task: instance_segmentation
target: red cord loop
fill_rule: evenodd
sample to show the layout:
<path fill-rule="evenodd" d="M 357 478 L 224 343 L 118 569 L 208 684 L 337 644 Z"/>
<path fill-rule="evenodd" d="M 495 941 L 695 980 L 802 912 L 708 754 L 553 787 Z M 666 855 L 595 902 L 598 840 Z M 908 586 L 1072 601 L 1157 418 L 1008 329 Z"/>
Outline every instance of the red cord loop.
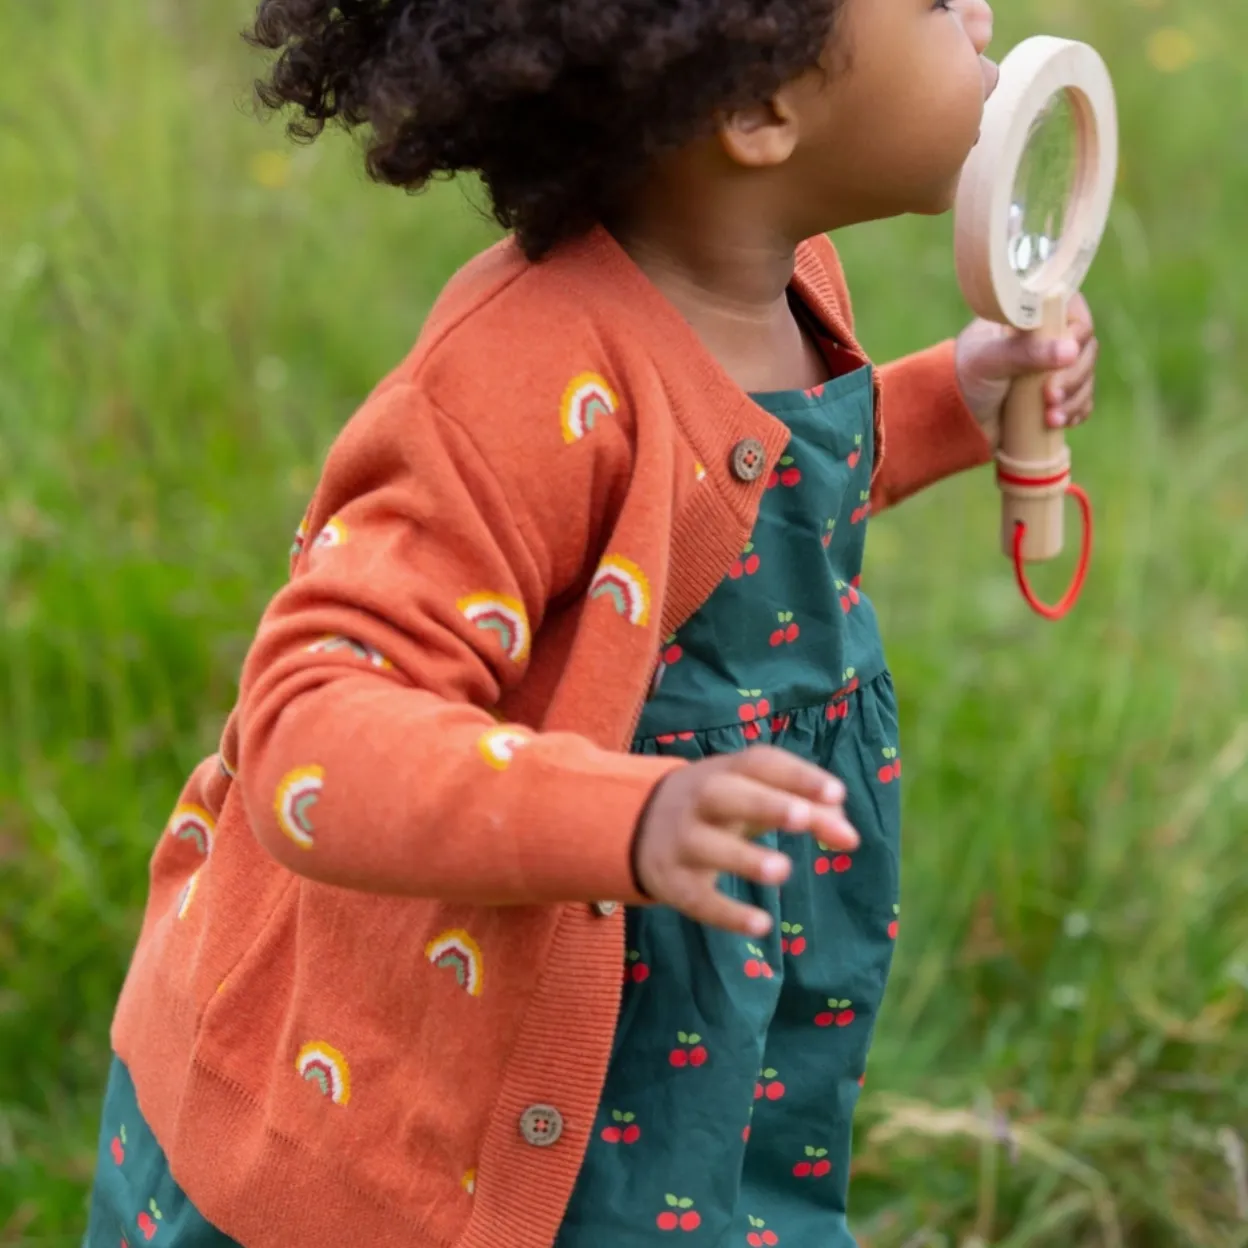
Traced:
<path fill-rule="evenodd" d="M 1037 598 L 1028 581 L 1023 555 L 1026 526 L 1022 520 L 1016 522 L 1013 543 L 1013 559 L 1016 577 L 1024 599 L 1037 614 L 1050 621 L 1059 621 L 1072 610 L 1082 593 L 1090 562 L 1093 539 L 1093 523 L 1091 503 L 1085 491 L 1073 482 L 1068 484 L 1066 492 L 1075 498 L 1081 511 L 1083 532 L 1079 560 L 1072 582 L 1063 598 L 1055 605 L 1045 604 Z"/>

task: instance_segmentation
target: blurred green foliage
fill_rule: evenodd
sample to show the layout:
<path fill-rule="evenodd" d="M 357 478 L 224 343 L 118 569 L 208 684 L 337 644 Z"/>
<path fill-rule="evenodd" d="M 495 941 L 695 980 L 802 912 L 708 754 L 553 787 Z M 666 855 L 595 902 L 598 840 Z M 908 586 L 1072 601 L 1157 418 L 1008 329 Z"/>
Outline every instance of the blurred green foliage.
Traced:
<path fill-rule="evenodd" d="M 1248 254 L 1239 210 L 1248 199 L 1248 11 L 1238 0 L 1020 1 L 999 12 L 999 46 L 1040 31 L 1088 39 L 1107 55 L 1119 86 L 1123 133 L 1121 189 L 1110 231 L 1088 285 L 1104 347 L 1097 420 L 1074 438 L 1077 474 L 1099 506 L 1098 546 L 1088 594 L 1073 619 L 1053 627 L 1026 613 L 996 546 L 997 496 L 987 473 L 948 482 L 875 523 L 868 569 L 903 696 L 909 785 L 903 939 L 860 1118 L 855 1207 L 863 1248 L 1248 1246 L 1243 1140 L 1248 1121 L 1248 875 L 1239 838 L 1248 815 L 1248 424 Z M 249 78 L 258 66 L 236 37 L 247 6 L 141 0 L 7 0 L 0 13 L 0 297 L 0 1243 L 74 1244 L 83 1224 L 110 1015 L 144 900 L 146 860 L 188 769 L 214 746 L 251 628 L 284 575 L 286 549 L 328 443 L 369 387 L 407 350 L 443 280 L 493 233 L 455 187 L 413 198 L 368 185 L 344 138 L 299 150 L 249 112 Z M 955 331 L 966 315 L 953 277 L 949 220 L 879 223 L 840 238 L 865 342 L 881 360 Z M 1068 564 L 1038 574 L 1046 593 L 1061 586 Z"/>

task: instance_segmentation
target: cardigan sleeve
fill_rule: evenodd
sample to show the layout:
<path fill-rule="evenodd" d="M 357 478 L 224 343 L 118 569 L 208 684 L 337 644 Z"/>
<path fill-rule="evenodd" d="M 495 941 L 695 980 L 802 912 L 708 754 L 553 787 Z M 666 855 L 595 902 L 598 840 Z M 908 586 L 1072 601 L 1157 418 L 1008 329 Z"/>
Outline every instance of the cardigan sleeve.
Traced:
<path fill-rule="evenodd" d="M 520 680 L 547 603 L 558 593 L 556 565 L 532 538 L 521 504 L 502 489 L 464 430 L 410 385 L 399 385 L 370 398 L 330 454 L 291 581 L 273 599 L 246 660 L 240 693 L 238 783 L 253 832 L 273 856 L 296 873 L 347 888 L 483 904 L 528 904 L 608 898 L 639 902 L 629 862 L 633 829 L 655 784 L 679 763 L 612 752 L 571 733 L 544 733 L 498 720 L 489 710 Z M 561 479 L 571 534 L 585 527 L 600 480 L 609 483 L 628 451 L 606 430 L 580 464 L 585 480 Z"/>
<path fill-rule="evenodd" d="M 948 476 L 992 461 L 992 447 L 964 400 L 956 377 L 954 340 L 949 340 L 880 367 L 885 454 L 871 494 L 873 511 L 878 512 Z"/>

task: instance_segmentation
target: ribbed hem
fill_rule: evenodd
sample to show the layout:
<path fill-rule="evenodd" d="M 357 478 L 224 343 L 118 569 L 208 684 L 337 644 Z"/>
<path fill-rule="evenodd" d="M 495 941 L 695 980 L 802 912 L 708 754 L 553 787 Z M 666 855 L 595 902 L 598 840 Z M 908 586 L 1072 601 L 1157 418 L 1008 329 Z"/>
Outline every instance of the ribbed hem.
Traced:
<path fill-rule="evenodd" d="M 198 1024 L 184 996 L 165 987 L 158 968 L 145 959 L 132 966 L 113 1025 L 112 1046 L 134 1079 L 140 1111 L 167 1155 L 173 1175 L 207 1221 L 248 1248 L 332 1248 L 361 1244 L 394 1245 L 404 1248 L 549 1248 L 555 1239 L 590 1138 L 609 1059 L 619 1005 L 624 947 L 624 910 L 601 918 L 587 905 L 563 906 L 539 981 L 520 1026 L 479 1157 L 473 1211 L 465 1230 L 453 1242 L 434 1234 L 368 1190 L 336 1159 L 313 1153 L 266 1126 L 263 1107 L 252 1092 L 197 1058 Z M 551 1147 L 526 1144 L 518 1127 L 524 1110 L 534 1104 L 553 1105 L 563 1117 L 563 1136 Z M 462 1192 L 447 1190 L 447 1200 L 462 1198 Z"/>

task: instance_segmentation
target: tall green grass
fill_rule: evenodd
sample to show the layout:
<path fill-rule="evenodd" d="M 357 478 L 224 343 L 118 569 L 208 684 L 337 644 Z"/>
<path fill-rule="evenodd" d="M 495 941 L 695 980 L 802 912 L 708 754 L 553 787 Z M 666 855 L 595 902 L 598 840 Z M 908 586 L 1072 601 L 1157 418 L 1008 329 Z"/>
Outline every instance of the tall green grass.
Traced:
<path fill-rule="evenodd" d="M 1040 30 L 1092 39 L 1110 60 L 1120 89 L 1124 148 L 1119 205 L 1088 287 L 1104 344 L 1098 417 L 1073 440 L 1077 474 L 1098 503 L 1097 553 L 1086 599 L 1068 622 L 1047 626 L 1024 610 L 996 544 L 997 496 L 986 473 L 945 484 L 874 524 L 869 572 L 902 695 L 909 790 L 903 940 L 864 1100 L 854 1204 L 863 1248 L 1159 1248 L 1248 1246 L 1243 1149 L 1248 1127 L 1248 868 L 1248 489 L 1248 259 L 1238 209 L 1248 198 L 1248 10 L 1233 0 L 1097 4 L 1025 0 L 1000 12 L 1000 44 Z M 296 150 L 248 112 L 249 55 L 235 39 L 246 5 L 191 6 L 167 0 L 7 0 L 0 16 L 0 466 L 0 1243 L 73 1244 L 82 1227 L 111 1010 L 144 900 L 146 859 L 188 768 L 214 745 L 252 626 L 284 575 L 285 552 L 328 441 L 369 387 L 407 348 L 445 277 L 493 234 L 453 187 L 415 198 L 369 186 L 347 140 Z M 955 331 L 965 317 L 952 272 L 949 221 L 880 223 L 840 238 L 866 344 L 882 359 Z M 1166 74 L 1185 45 L 1160 27 L 1190 36 L 1195 64 Z M 1070 564 L 1038 577 L 1054 593 Z"/>

